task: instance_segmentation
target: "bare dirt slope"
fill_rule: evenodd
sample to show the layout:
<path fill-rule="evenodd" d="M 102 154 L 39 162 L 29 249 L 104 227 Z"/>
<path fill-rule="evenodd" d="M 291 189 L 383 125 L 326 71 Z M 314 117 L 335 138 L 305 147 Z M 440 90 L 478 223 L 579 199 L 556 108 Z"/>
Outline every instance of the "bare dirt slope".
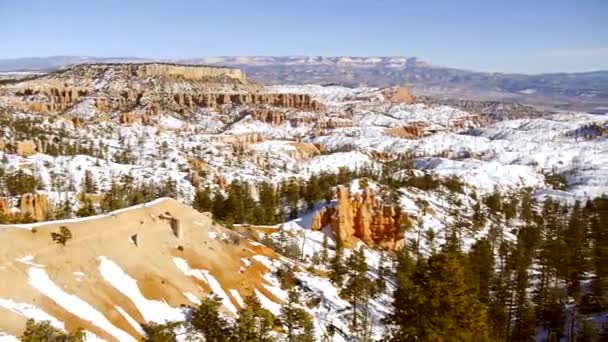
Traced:
<path fill-rule="evenodd" d="M 160 199 L 146 205 L 134 207 L 87 219 L 73 220 L 18 226 L 0 226 L 0 333 L 19 337 L 28 317 L 40 319 L 49 316 L 55 317 L 54 324 L 70 330 L 80 327 L 104 339 L 110 340 L 141 339 L 138 323 L 179 316 L 179 305 L 194 305 L 196 299 L 212 292 L 224 297 L 225 308 L 229 312 L 239 308 L 239 302 L 256 289 L 273 302 L 281 302 L 267 289 L 272 286 L 263 277 L 268 271 L 264 256 L 274 258 L 273 252 L 253 242 L 240 238 L 233 232 L 213 223 L 210 217 L 172 199 Z M 66 226 L 74 236 L 64 247 L 52 241 L 50 233 L 59 231 L 60 226 Z M 176 237 L 169 217 L 176 218 L 182 237 Z M 137 235 L 139 247 L 133 243 L 133 235 Z"/>

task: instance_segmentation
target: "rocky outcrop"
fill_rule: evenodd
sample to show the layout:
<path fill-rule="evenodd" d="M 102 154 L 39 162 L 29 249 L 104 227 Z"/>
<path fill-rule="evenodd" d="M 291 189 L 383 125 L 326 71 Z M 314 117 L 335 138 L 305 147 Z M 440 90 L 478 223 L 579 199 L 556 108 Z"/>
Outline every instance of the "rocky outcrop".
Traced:
<path fill-rule="evenodd" d="M 296 142 L 289 142 L 290 145 L 295 147 L 295 153 L 289 156 L 295 159 L 307 159 L 313 156 L 317 155 L 321 153 L 320 149 L 312 143 Z"/>
<path fill-rule="evenodd" d="M 35 142 L 31 140 L 26 140 L 22 141 L 19 141 L 15 143 L 15 149 L 17 154 L 21 156 L 26 157 L 33 155 L 37 153 L 37 146 Z"/>
<path fill-rule="evenodd" d="M 263 135 L 256 133 L 250 134 L 226 135 L 217 136 L 217 140 L 228 144 L 243 148 L 251 144 L 259 143 L 264 141 L 267 139 Z"/>
<path fill-rule="evenodd" d="M 336 208 L 324 208 L 313 215 L 311 227 L 314 231 L 330 225 L 336 239 L 345 247 L 353 247 L 357 238 L 369 245 L 374 245 L 393 250 L 401 248 L 404 242 L 404 236 L 400 226 L 409 218 L 401 212 L 400 207 L 382 204 L 368 187 L 364 190 L 363 195 L 357 194 L 352 196 L 347 188 L 339 187 L 337 195 L 338 202 Z"/>
<path fill-rule="evenodd" d="M 20 199 L 19 204 L 19 208 L 22 216 L 29 216 L 33 219 L 37 221 L 43 221 L 48 218 L 49 210 L 49 205 L 48 200 L 46 195 L 42 194 L 24 194 Z"/>
<path fill-rule="evenodd" d="M 0 200 L 0 215 L 9 215 L 11 210 L 10 204 L 9 203 L 9 199 L 5 197 L 1 197 Z"/>
<path fill-rule="evenodd" d="M 386 130 L 387 134 L 396 137 L 410 139 L 415 139 L 423 137 L 426 133 L 426 130 L 428 125 L 423 123 L 413 123 L 405 126 L 388 128 Z"/>
<path fill-rule="evenodd" d="M 24 110 L 42 113 L 58 112 L 67 110 L 77 101 L 81 98 L 88 95 L 89 91 L 86 88 L 65 86 L 52 82 L 52 84 L 36 85 L 17 90 L 15 94 L 17 98 L 13 100 L 13 106 L 19 109 Z"/>
<path fill-rule="evenodd" d="M 253 92 L 231 93 L 224 93 L 205 92 L 201 93 L 178 93 L 173 95 L 174 102 L 179 106 L 191 109 L 197 107 L 210 107 L 214 108 L 223 105 L 268 105 L 276 107 L 295 108 L 295 109 L 317 111 L 323 108 L 321 104 L 314 100 L 307 94 L 287 94 L 265 93 Z M 260 111 L 258 115 L 267 115 L 264 111 Z M 257 115 L 254 111 L 253 116 Z"/>
<path fill-rule="evenodd" d="M 282 111 L 271 109 L 255 109 L 249 110 L 244 112 L 245 115 L 250 115 L 257 120 L 274 125 L 278 125 L 282 124 L 285 120 L 286 114 Z"/>
<path fill-rule="evenodd" d="M 416 97 L 412 94 L 409 87 L 405 86 L 400 86 L 389 91 L 385 92 L 385 96 L 393 103 L 397 103 L 410 104 L 414 103 L 416 101 Z"/>

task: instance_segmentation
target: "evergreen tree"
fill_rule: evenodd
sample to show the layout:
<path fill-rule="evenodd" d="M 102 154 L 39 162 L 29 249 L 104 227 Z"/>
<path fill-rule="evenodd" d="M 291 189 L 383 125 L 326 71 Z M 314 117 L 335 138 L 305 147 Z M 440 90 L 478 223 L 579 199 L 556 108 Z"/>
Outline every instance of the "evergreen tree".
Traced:
<path fill-rule="evenodd" d="M 217 298 L 204 298 L 197 307 L 192 309 L 187 321 L 189 330 L 191 334 L 199 334 L 208 342 L 221 342 L 230 340 L 232 337 L 232 328 L 227 320 L 219 314 L 219 308 L 221 305 L 221 301 Z"/>
<path fill-rule="evenodd" d="M 70 333 L 66 333 L 52 326 L 49 321 L 38 322 L 33 319 L 27 319 L 26 326 L 24 331 L 20 337 L 20 340 L 24 342 L 85 342 L 85 333 L 80 329 Z"/>
<path fill-rule="evenodd" d="M 211 198 L 211 192 L 209 188 L 205 187 L 204 189 L 196 191 L 195 196 L 193 203 L 193 207 L 200 212 L 207 212 L 212 210 L 213 202 Z"/>
<path fill-rule="evenodd" d="M 177 335 L 175 331 L 178 328 L 183 324 L 180 322 L 168 322 L 161 324 L 151 322 L 146 324 L 142 324 L 142 328 L 145 334 L 143 340 L 145 342 L 177 342 Z"/>
<path fill-rule="evenodd" d="M 85 171 L 85 172 L 82 191 L 85 193 L 91 193 L 93 194 L 98 192 L 98 188 L 97 183 L 94 178 L 92 171 L 89 170 Z"/>
<path fill-rule="evenodd" d="M 117 210 L 126 207 L 124 188 L 115 180 L 113 180 L 110 187 L 109 191 L 105 193 L 101 201 L 100 206 L 103 212 L 107 212 Z"/>
<path fill-rule="evenodd" d="M 608 307 L 608 198 L 597 198 L 594 202 L 589 204 L 590 219 L 591 221 L 590 225 L 592 245 L 592 256 L 593 272 L 595 276 L 592 283 L 592 289 L 594 294 L 600 301 L 604 307 Z"/>
<path fill-rule="evenodd" d="M 578 297 L 580 293 L 580 282 L 584 273 L 588 269 L 587 264 L 587 256 L 589 252 L 587 241 L 587 232 L 586 227 L 583 221 L 580 203 L 577 201 L 573 207 L 565 234 L 565 243 L 567 247 L 564 251 L 566 260 L 565 261 L 568 292 L 571 296 Z"/>
<path fill-rule="evenodd" d="M 459 260 L 459 256 L 450 251 L 443 251 L 431 256 L 428 260 L 420 260 L 411 278 L 411 284 L 406 284 L 406 291 L 401 290 L 395 293 L 396 310 L 391 317 L 397 320 L 397 326 L 392 336 L 392 341 L 490 341 L 486 319 L 486 309 L 468 289 L 465 280 L 465 272 Z"/>
<path fill-rule="evenodd" d="M 345 298 L 352 306 L 352 326 L 355 331 L 359 331 L 358 318 L 360 315 L 357 310 L 360 305 L 363 306 L 363 312 L 364 318 L 367 318 L 367 306 L 376 289 L 368 274 L 368 265 L 367 265 L 363 248 L 353 252 L 349 257 L 346 264 L 348 279 L 340 291 L 340 297 Z"/>
<path fill-rule="evenodd" d="M 494 258 L 489 241 L 487 239 L 477 240 L 471 248 L 467 260 L 467 276 L 468 282 L 476 294 L 480 302 L 486 305 L 489 304 L 491 281 L 493 276 L 494 264 Z"/>
<path fill-rule="evenodd" d="M 404 247 L 397 252 L 396 261 L 396 270 L 395 274 L 396 288 L 393 294 L 393 301 L 391 314 L 385 319 L 392 329 L 391 334 L 391 340 L 396 342 L 403 341 L 407 341 L 408 333 L 406 330 L 410 324 L 409 319 L 411 316 L 409 312 L 410 298 L 408 298 L 409 294 L 413 289 L 413 283 L 411 279 L 412 275 L 415 270 L 416 266 L 408 251 Z"/>
<path fill-rule="evenodd" d="M 83 193 L 80 197 L 80 208 L 75 212 L 76 216 L 81 217 L 86 217 L 96 215 L 97 213 L 91 200 L 92 199 L 86 198 Z"/>
<path fill-rule="evenodd" d="M 274 326 L 274 317 L 271 312 L 263 308 L 257 296 L 255 294 L 245 299 L 245 306 L 239 310 L 237 319 L 235 323 L 234 341 L 253 342 L 271 342 L 275 340 L 270 333 Z"/>
<path fill-rule="evenodd" d="M 287 338 L 287 342 L 314 342 L 314 325 L 311 316 L 303 309 L 295 305 L 299 302 L 299 293 L 293 288 L 289 293 L 287 302 L 282 305 L 280 311 L 279 320 L 286 330 Z"/>
<path fill-rule="evenodd" d="M 343 260 L 343 250 L 339 245 L 330 263 L 330 279 L 335 286 L 341 287 L 344 281 L 344 277 L 347 271 L 344 265 Z"/>

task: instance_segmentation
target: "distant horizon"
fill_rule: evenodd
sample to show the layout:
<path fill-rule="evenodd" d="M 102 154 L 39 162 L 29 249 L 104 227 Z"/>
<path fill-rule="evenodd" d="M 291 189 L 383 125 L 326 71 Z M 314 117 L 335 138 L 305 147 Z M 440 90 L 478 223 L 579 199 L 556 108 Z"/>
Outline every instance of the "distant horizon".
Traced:
<path fill-rule="evenodd" d="M 482 72 L 533 74 L 608 70 L 608 0 L 515 0 L 504 2 L 477 0 L 454 1 L 438 0 L 427 2 L 400 0 L 311 0 L 304 2 L 269 0 L 258 2 L 242 0 L 210 1 L 183 0 L 146 2 L 111 0 L 98 1 L 58 0 L 52 2 L 40 0 L 22 1 L 0 0 L 0 58 L 17 58 L 24 56 L 137 56 L 150 59 L 190 59 L 205 56 L 417 56 L 433 65 Z"/>
<path fill-rule="evenodd" d="M 43 60 L 57 58 L 76 58 L 129 60 L 129 59 L 163 63 L 172 63 L 188 65 L 201 65 L 184 62 L 188 60 L 219 58 L 237 58 L 241 57 L 250 58 L 286 58 L 293 57 L 308 58 L 312 57 L 331 58 L 349 57 L 350 58 L 399 58 L 416 59 L 432 67 L 458 70 L 470 72 L 483 73 L 513 75 L 529 75 L 527 76 L 550 74 L 582 74 L 608 72 L 608 67 L 604 69 L 595 69 L 576 71 L 564 71 L 528 72 L 509 72 L 486 70 L 480 70 L 448 65 L 442 65 L 431 62 L 424 58 L 419 56 L 395 55 L 297 55 L 215 55 L 194 57 L 174 58 L 165 58 L 149 57 L 131 56 L 109 55 L 105 56 L 101 55 L 81 55 L 75 54 L 73 55 L 60 55 L 15 57 L 5 58 L 0 56 L 0 61 L 15 61 L 31 59 L 38 59 Z M 127 61 L 118 61 L 113 63 L 130 63 Z M 24 68 L 24 71 L 33 71 L 37 69 L 28 70 Z M 104 63 L 103 61 L 97 62 L 93 61 L 92 63 Z"/>

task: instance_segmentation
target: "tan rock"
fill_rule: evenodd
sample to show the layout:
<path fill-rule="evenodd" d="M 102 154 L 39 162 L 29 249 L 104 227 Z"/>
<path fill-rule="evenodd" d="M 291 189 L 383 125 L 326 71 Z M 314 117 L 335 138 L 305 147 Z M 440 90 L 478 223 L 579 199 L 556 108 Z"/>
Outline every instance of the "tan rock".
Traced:
<path fill-rule="evenodd" d="M 345 247 L 353 247 L 354 243 L 353 236 L 354 238 L 354 229 L 353 227 L 354 223 L 353 208 L 351 203 L 349 190 L 345 187 L 339 187 L 337 195 L 338 199 L 337 209 L 332 224 L 332 229 L 339 243 L 340 243 Z"/>
<path fill-rule="evenodd" d="M 423 123 L 413 123 L 405 126 L 388 128 L 387 127 L 386 131 L 389 135 L 401 138 L 412 139 L 416 139 L 422 137 L 426 134 L 426 129 L 428 125 Z"/>
<path fill-rule="evenodd" d="M 42 194 L 33 194 L 30 193 L 22 195 L 22 196 L 19 202 L 19 206 L 21 214 L 25 216 L 29 214 L 34 220 L 39 221 L 43 221 L 47 219 L 49 212 L 49 205 L 48 200 L 46 195 Z"/>
<path fill-rule="evenodd" d="M 369 245 L 375 245 L 393 250 L 403 247 L 404 237 L 401 229 L 402 221 L 409 219 L 402 214 L 399 208 L 394 206 L 381 204 L 369 188 L 364 190 L 363 195 L 356 194 L 352 197 L 346 187 L 340 187 L 337 192 L 338 202 L 336 208 L 325 208 L 315 213 L 312 218 L 311 229 L 318 230 L 330 223 L 335 237 L 345 247 L 353 248 L 357 239 Z"/>
<path fill-rule="evenodd" d="M 31 140 L 25 140 L 23 141 L 18 141 L 16 144 L 16 153 L 21 156 L 26 157 L 33 155 L 37 153 L 37 146 L 35 142 Z"/>
<path fill-rule="evenodd" d="M 387 98 L 394 103 L 398 103 L 411 104 L 415 102 L 416 98 L 412 94 L 409 87 L 405 86 L 399 86 L 393 90 L 386 93 Z"/>

